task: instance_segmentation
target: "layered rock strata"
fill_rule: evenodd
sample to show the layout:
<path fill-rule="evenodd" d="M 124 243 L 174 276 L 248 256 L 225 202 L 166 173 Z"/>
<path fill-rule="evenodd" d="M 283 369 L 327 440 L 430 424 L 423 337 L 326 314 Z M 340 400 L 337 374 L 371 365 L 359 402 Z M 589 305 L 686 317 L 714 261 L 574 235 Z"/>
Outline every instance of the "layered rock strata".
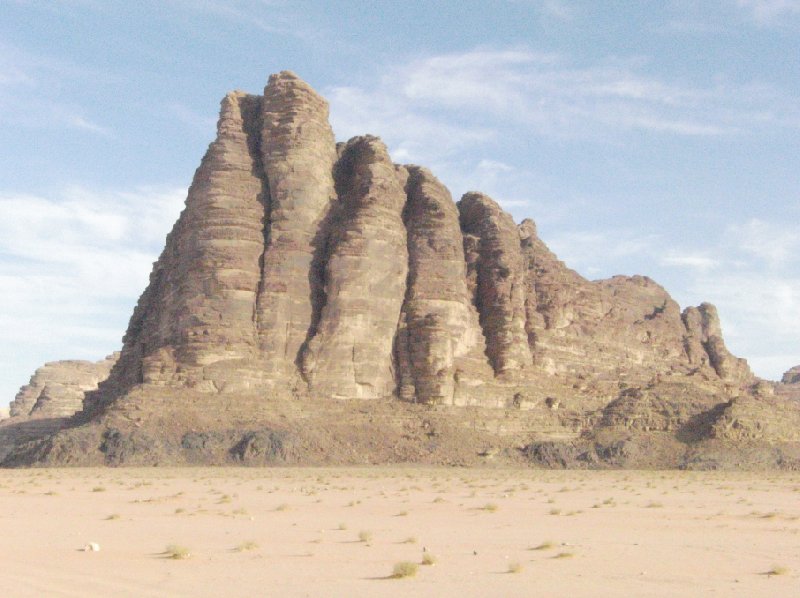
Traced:
<path fill-rule="evenodd" d="M 302 349 L 314 332 L 324 299 L 323 283 L 326 231 L 322 225 L 336 197 L 333 176 L 333 170 L 337 155 L 333 133 L 328 121 L 328 104 L 293 73 L 284 72 L 270 77 L 262 100 L 260 140 L 261 144 L 262 175 L 267 190 L 268 206 L 264 227 L 265 243 L 259 293 L 255 306 L 260 354 L 267 372 L 272 376 L 286 376 L 295 372 Z"/>
<path fill-rule="evenodd" d="M 396 387 L 392 348 L 404 296 L 408 265 L 406 230 L 401 219 L 406 197 L 384 144 L 378 138 L 366 136 L 353 139 L 344 148 L 336 169 L 336 184 L 339 200 L 328 243 L 324 290 L 325 300 L 317 327 L 303 360 L 303 370 L 308 379 L 311 392 L 338 398 L 379 398 L 392 396 Z"/>
<path fill-rule="evenodd" d="M 459 213 L 447 189 L 426 169 L 414 165 L 400 170 L 404 179 L 407 198 L 403 218 L 408 234 L 408 249 L 409 271 L 401 322 L 397 335 L 397 354 L 399 365 L 399 397 L 408 401 L 444 404 L 465 404 L 469 402 L 469 389 L 492 379 L 492 371 L 485 357 L 486 344 L 467 283 L 463 236 L 459 225 Z"/>
<path fill-rule="evenodd" d="M 467 279 L 480 315 L 480 321 L 487 343 L 487 357 L 495 372 L 501 374 L 521 369 L 531 364 L 532 360 L 526 332 L 525 292 L 523 264 L 519 232 L 510 215 L 505 212 L 489 197 L 480 193 L 467 193 L 458 204 L 461 226 L 464 233 L 465 256 L 467 264 Z"/>
<path fill-rule="evenodd" d="M 800 365 L 791 368 L 784 373 L 780 383 L 788 385 L 795 384 L 800 384 Z"/>
<path fill-rule="evenodd" d="M 328 120 L 328 103 L 294 74 L 286 72 L 271 76 L 262 96 L 234 92 L 223 99 L 217 134 L 194 177 L 185 208 L 169 237 L 131 320 L 120 359 L 106 382 L 86 400 L 89 415 L 127 396 L 133 388 L 167 387 L 227 395 L 256 391 L 265 397 L 298 396 L 345 399 L 399 399 L 413 403 L 486 406 L 528 409 L 574 402 L 577 391 L 585 409 L 600 407 L 615 398 L 620 385 L 657 384 L 659 376 L 692 376 L 733 396 L 755 382 L 745 362 L 732 356 L 724 346 L 716 311 L 708 303 L 682 312 L 663 288 L 644 276 L 588 281 L 562 264 L 540 239 L 530 219 L 519 225 L 490 197 L 470 191 L 455 205 L 447 189 L 424 167 L 395 165 L 382 141 L 367 135 L 337 146 Z"/>
<path fill-rule="evenodd" d="M 85 393 L 96 389 L 100 383 L 107 378 L 120 354 L 116 353 L 96 362 L 73 360 L 50 362 L 37 369 L 27 385 L 23 386 L 9 406 L 9 416 L 13 418 L 36 417 L 63 417 L 70 416 L 81 409 Z"/>

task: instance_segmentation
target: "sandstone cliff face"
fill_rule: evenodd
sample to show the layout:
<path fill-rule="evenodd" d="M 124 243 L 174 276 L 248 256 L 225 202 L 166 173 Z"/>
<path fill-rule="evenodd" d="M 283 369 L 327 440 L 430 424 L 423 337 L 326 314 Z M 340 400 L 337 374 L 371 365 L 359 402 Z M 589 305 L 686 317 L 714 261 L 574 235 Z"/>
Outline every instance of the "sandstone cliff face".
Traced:
<path fill-rule="evenodd" d="M 709 304 L 687 308 L 682 315 L 679 307 L 663 288 L 645 276 L 616 276 L 607 280 L 589 281 L 564 266 L 537 236 L 535 224 L 529 219 L 518 226 L 525 260 L 527 331 L 537 367 L 551 374 L 618 380 L 633 384 L 647 383 L 655 376 L 676 372 L 686 374 L 699 369 L 706 376 L 743 388 L 752 383 L 754 379 L 745 361 L 734 357 L 725 349 L 715 308 Z"/>
<path fill-rule="evenodd" d="M 197 170 L 182 213 L 169 236 L 130 321 L 119 357 L 99 364 L 60 362 L 42 367 L 12 403 L 10 420 L 0 423 L 0 463 L 134 464 L 259 462 L 350 463 L 401 461 L 471 465 L 496 454 L 507 463 L 561 466 L 714 467 L 746 458 L 741 450 L 721 459 L 713 450 L 745 442 L 763 447 L 756 462 L 778 467 L 800 467 L 800 367 L 788 371 L 780 384 L 758 380 L 725 346 L 716 309 L 708 303 L 682 310 L 662 287 L 643 275 L 589 281 L 560 262 L 539 237 L 532 219 L 518 225 L 494 200 L 478 192 L 466 193 L 456 205 L 446 187 L 425 167 L 394 164 L 381 139 L 364 135 L 336 145 L 328 119 L 328 103 L 291 72 L 271 76 L 262 96 L 231 92 L 222 101 L 217 134 Z M 83 411 L 69 421 L 58 419 L 79 409 L 84 392 Z M 709 458 L 703 457 L 704 443 L 715 445 Z"/>
<path fill-rule="evenodd" d="M 295 372 L 302 348 L 313 333 L 324 296 L 322 277 L 326 230 L 321 226 L 336 198 L 333 176 L 333 170 L 337 155 L 333 133 L 328 122 L 328 104 L 307 85 L 292 73 L 284 72 L 270 77 L 262 102 L 261 153 L 269 203 L 264 231 L 266 236 L 260 287 L 256 307 L 260 353 L 264 367 L 271 376 L 286 377 Z"/>
<path fill-rule="evenodd" d="M 787 385 L 794 384 L 800 384 L 800 365 L 791 368 L 784 373 L 780 382 Z"/>
<path fill-rule="evenodd" d="M 681 312 L 665 290 L 644 276 L 621 277 L 591 282 L 569 269 L 544 245 L 530 219 L 517 226 L 495 201 L 482 193 L 468 193 L 455 205 L 447 189 L 424 167 L 394 165 L 382 141 L 372 136 L 357 137 L 337 147 L 328 120 L 328 104 L 293 73 L 285 72 L 271 76 L 262 97 L 235 92 L 223 99 L 217 135 L 194 178 L 185 206 L 133 315 L 119 362 L 106 383 L 86 401 L 89 414 L 126 397 L 134 387 L 166 387 L 232 395 L 244 392 L 266 392 L 265 397 L 300 396 L 346 399 L 394 398 L 414 403 L 529 408 L 581 391 L 586 410 L 614 399 L 619 386 L 656 383 L 659 376 L 699 375 L 703 382 L 736 393 L 755 381 L 745 362 L 732 356 L 724 346 L 715 309 L 707 304 Z"/>
<path fill-rule="evenodd" d="M 532 363 L 525 327 L 526 320 L 523 263 L 518 230 L 510 215 L 506 213 L 488 196 L 478 193 L 468 193 L 459 201 L 460 222 L 464 233 L 468 283 L 472 291 L 487 344 L 487 356 L 495 372 L 499 374 L 520 370 Z"/>
<path fill-rule="evenodd" d="M 256 358 L 257 331 L 254 323 L 253 308 L 259 284 L 265 213 L 265 184 L 261 177 L 258 132 L 261 98 L 233 92 L 223 99 L 216 141 L 210 145 L 190 187 L 185 209 L 168 237 L 165 249 L 154 266 L 149 285 L 139 300 L 124 338 L 121 358 L 104 387 L 107 391 L 94 400 L 107 402 L 138 384 L 187 386 L 207 391 L 219 390 L 241 378 L 241 366 Z M 213 368 L 216 375 L 204 375 L 204 368 Z"/>
<path fill-rule="evenodd" d="M 710 365 L 722 380 L 737 385 L 747 384 L 753 381 L 753 377 L 745 360 L 733 356 L 727 349 L 723 340 L 719 319 L 715 306 L 704 302 L 698 307 L 688 307 L 683 314 L 683 318 L 687 331 L 686 350 L 692 364 L 703 365 Z"/>
<path fill-rule="evenodd" d="M 107 378 L 112 367 L 120 355 L 115 353 L 98 362 L 73 360 L 50 362 L 37 369 L 31 378 L 29 383 L 21 388 L 10 405 L 8 415 L 13 418 L 21 418 L 29 416 L 44 417 L 65 417 L 70 416 L 81 409 L 85 392 L 97 389 L 99 383 Z"/>
<path fill-rule="evenodd" d="M 409 273 L 400 326 L 396 344 L 400 398 L 414 402 L 445 404 L 468 404 L 470 387 L 492 378 L 493 374 L 486 358 L 486 343 L 481 329 L 473 295 L 467 288 L 466 266 L 463 238 L 459 223 L 459 213 L 447 189 L 427 169 L 411 166 L 402 169 L 407 197 L 403 218 L 408 234 Z"/>
<path fill-rule="evenodd" d="M 336 398 L 378 398 L 392 396 L 395 387 L 392 347 L 404 296 L 408 268 L 407 263 L 406 231 L 402 221 L 405 193 L 383 143 L 375 137 L 360 137 L 350 141 L 344 149 L 336 169 L 337 189 L 340 198 L 328 244 L 328 258 L 325 270 L 325 299 L 316 333 L 309 344 L 303 365 L 312 392 Z"/>

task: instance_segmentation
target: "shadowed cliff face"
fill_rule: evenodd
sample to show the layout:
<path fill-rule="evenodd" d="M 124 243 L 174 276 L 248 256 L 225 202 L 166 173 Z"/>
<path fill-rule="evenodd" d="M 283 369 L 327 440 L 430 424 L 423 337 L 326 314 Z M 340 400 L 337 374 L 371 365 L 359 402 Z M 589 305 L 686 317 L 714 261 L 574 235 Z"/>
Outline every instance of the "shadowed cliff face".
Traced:
<path fill-rule="evenodd" d="M 587 403 L 609 400 L 609 389 L 620 382 L 644 384 L 661 375 L 684 376 L 699 374 L 723 388 L 742 389 L 754 381 L 745 361 L 733 357 L 724 346 L 714 306 L 691 307 L 682 314 L 665 290 L 646 277 L 619 277 L 591 283 L 566 267 L 546 248 L 530 219 L 518 226 L 491 197 L 469 192 L 456 205 L 445 187 L 425 167 L 394 165 L 384 144 L 374 136 L 357 137 L 337 147 L 329 122 L 327 102 L 291 72 L 271 76 L 262 96 L 233 92 L 223 99 L 217 133 L 196 173 L 183 212 L 170 235 L 130 321 L 120 358 L 106 382 L 85 401 L 87 417 L 124 398 L 135 388 L 167 388 L 233 396 L 242 393 L 351 399 L 395 399 L 418 403 L 524 408 L 536 394 L 582 391 Z"/>

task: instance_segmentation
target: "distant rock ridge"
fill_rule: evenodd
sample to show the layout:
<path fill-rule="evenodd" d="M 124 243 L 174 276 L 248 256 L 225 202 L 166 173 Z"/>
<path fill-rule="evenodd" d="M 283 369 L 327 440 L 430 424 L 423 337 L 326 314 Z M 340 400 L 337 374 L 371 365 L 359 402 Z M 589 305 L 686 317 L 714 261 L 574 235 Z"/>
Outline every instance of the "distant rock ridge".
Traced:
<path fill-rule="evenodd" d="M 539 237 L 532 219 L 518 224 L 488 195 L 469 191 L 456 204 L 445 186 L 425 167 L 395 164 L 381 139 L 367 134 L 337 145 L 328 120 L 328 103 L 294 73 L 286 71 L 271 76 L 261 96 L 232 91 L 222 101 L 216 135 L 194 176 L 186 202 L 130 320 L 118 360 L 97 390 L 78 382 L 69 387 L 88 391 L 76 422 L 100 421 L 110 411 L 138 418 L 173 392 L 192 397 L 169 405 L 177 417 L 218 396 L 221 422 L 246 398 L 252 413 L 283 400 L 329 401 L 358 399 L 430 406 L 481 407 L 530 413 L 543 435 L 586 435 L 595 430 L 651 430 L 712 438 L 747 429 L 746 438 L 757 437 L 760 429 L 739 422 L 765 410 L 768 383 L 756 379 L 745 361 L 732 355 L 725 346 L 716 309 L 708 303 L 682 310 L 662 287 L 644 276 L 620 276 L 591 282 L 562 264 Z M 35 388 L 17 396 L 10 415 L 32 415 L 40 398 Z M 784 386 L 799 382 L 795 367 L 784 376 Z M 770 428 L 784 440 L 794 438 L 785 426 Z M 794 406 L 788 406 L 787 421 L 794 421 Z M 496 429 L 516 429 L 506 422 Z"/>
<path fill-rule="evenodd" d="M 105 380 L 119 357 L 119 353 L 115 353 L 97 362 L 73 360 L 49 362 L 36 370 L 28 384 L 22 387 L 9 407 L 9 417 L 60 417 L 69 416 L 82 408 L 85 392 L 97 389 L 99 383 Z"/>
<path fill-rule="evenodd" d="M 800 365 L 791 368 L 784 373 L 781 380 L 782 384 L 800 384 Z"/>

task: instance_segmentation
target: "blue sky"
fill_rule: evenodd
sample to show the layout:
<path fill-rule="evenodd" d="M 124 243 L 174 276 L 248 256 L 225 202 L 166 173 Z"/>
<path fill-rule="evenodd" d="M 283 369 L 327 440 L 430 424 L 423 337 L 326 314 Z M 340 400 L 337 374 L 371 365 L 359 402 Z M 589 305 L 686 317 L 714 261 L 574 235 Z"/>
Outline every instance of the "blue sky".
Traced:
<path fill-rule="evenodd" d="M 220 100 L 228 89 L 261 92 L 270 72 L 292 69 L 330 100 L 333 129 L 340 141 L 364 132 L 382 136 L 397 161 L 428 165 L 457 196 L 472 188 L 490 193 L 519 219 L 533 217 L 544 240 L 572 267 L 591 279 L 620 274 L 646 274 L 663 284 L 683 307 L 707 300 L 718 305 L 728 346 L 763 376 L 774 379 L 800 359 L 800 0 L 594 1 L 538 0 L 423 2 L 260 0 L 0 0 L 0 363 L 0 404 L 10 399 L 41 362 L 66 358 L 98 359 L 118 348 L 132 308 L 181 206 L 194 171 L 213 135 Z"/>

